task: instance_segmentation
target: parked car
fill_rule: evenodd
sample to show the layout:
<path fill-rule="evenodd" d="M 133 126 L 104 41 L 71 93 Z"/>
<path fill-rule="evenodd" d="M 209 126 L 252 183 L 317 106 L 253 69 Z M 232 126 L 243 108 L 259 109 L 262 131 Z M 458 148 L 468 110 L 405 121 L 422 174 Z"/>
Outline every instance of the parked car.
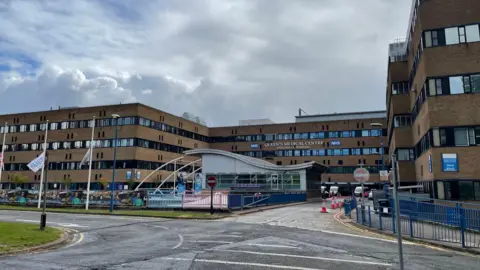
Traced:
<path fill-rule="evenodd" d="M 363 187 L 359 186 L 355 188 L 354 192 L 354 196 L 357 197 L 361 197 L 362 192 L 362 188 Z"/>
<path fill-rule="evenodd" d="M 368 198 L 369 200 L 373 200 L 373 195 L 374 191 L 375 191 L 377 190 L 374 189 L 370 190 L 368 194 Z"/>

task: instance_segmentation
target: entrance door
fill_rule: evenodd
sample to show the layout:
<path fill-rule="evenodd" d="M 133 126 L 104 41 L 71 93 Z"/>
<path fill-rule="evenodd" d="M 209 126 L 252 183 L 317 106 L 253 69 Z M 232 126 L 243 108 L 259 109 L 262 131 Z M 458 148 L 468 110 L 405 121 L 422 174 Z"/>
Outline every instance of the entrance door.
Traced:
<path fill-rule="evenodd" d="M 271 189 L 274 190 L 278 190 L 279 188 L 278 174 L 272 174 L 271 177 L 271 182 L 270 180 L 271 185 Z"/>

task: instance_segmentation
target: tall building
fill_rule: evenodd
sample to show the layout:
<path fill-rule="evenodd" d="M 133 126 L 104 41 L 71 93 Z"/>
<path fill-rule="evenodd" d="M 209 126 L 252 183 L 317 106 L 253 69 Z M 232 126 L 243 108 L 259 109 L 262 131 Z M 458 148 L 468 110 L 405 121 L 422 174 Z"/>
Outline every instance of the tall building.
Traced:
<path fill-rule="evenodd" d="M 245 121 L 239 126 L 207 128 L 201 121 L 189 121 L 197 117 L 178 117 L 141 104 L 124 104 L 119 105 L 79 108 L 63 108 L 47 111 L 4 115 L 0 116 L 0 123 L 8 122 L 8 130 L 5 146 L 5 170 L 2 175 L 1 183 L 7 188 L 13 188 L 20 185 L 24 188 L 39 188 L 40 172 L 34 173 L 28 169 L 27 164 L 42 152 L 42 147 L 45 137 L 45 129 L 48 128 L 48 175 L 49 189 L 58 189 L 70 184 L 73 189 L 86 189 L 88 174 L 88 166 L 79 166 L 90 145 L 92 128 L 91 119 L 95 117 L 92 188 L 101 189 L 105 182 L 111 182 L 114 156 L 113 142 L 115 137 L 115 131 L 118 127 L 118 143 L 116 158 L 116 188 L 124 189 L 130 179 L 137 183 L 153 172 L 143 187 L 155 187 L 170 176 L 163 187 L 168 188 L 173 186 L 173 171 L 195 160 L 195 157 L 187 156 L 182 160 L 156 171 L 157 168 L 174 159 L 183 156 L 183 152 L 190 149 L 211 148 L 225 150 L 249 156 L 260 158 L 277 165 L 288 165 L 314 161 L 329 167 L 327 173 L 315 180 L 318 185 L 335 185 L 353 189 L 354 185 L 353 171 L 362 163 L 371 173 L 370 185 L 382 186 L 379 176 L 383 153 L 387 154 L 386 147 L 382 147 L 382 142 L 386 140 L 385 111 L 303 116 L 297 116 L 296 121 L 291 123 L 273 124 L 269 121 Z M 196 165 L 192 164 L 182 169 L 191 172 Z M 119 114 L 118 125 L 112 118 L 113 114 Z M 0 132 L 2 136 L 5 130 L 2 125 Z M 24 181 L 18 182 L 19 174 Z"/>
<path fill-rule="evenodd" d="M 0 116 L 0 123 L 8 122 L 8 132 L 6 136 L 5 163 L 5 170 L 2 175 L 1 183 L 8 189 L 20 177 L 14 177 L 20 175 L 24 180 L 22 184 L 23 188 L 38 188 L 40 180 L 40 172 L 34 173 L 28 169 L 27 164 L 42 152 L 42 147 L 45 137 L 45 128 L 48 128 L 48 175 L 49 189 L 56 189 L 71 184 L 73 189 L 86 189 L 88 174 L 88 165 L 80 167 L 80 163 L 90 146 L 91 134 L 91 121 L 95 116 L 94 144 L 92 182 L 92 189 L 100 189 L 103 181 L 111 182 L 114 156 L 113 145 L 116 127 L 111 114 L 118 114 L 118 144 L 116 156 L 116 189 L 123 189 L 128 180 L 140 181 L 160 166 L 171 160 L 182 156 L 185 150 L 208 147 L 208 128 L 198 123 L 157 110 L 141 104 L 124 104 L 119 105 L 79 108 L 63 108 L 47 111 L 6 115 Z M 171 164 L 151 175 L 144 187 L 155 187 L 173 172 L 175 165 Z M 187 156 L 178 162 L 178 168 L 194 160 L 194 157 Z M 174 178 L 169 178 L 172 180 L 165 183 L 164 187 L 172 187 Z M 2 136 L 5 129 L 3 125 L 0 130 Z M 188 165 L 184 171 L 192 169 Z"/>
<path fill-rule="evenodd" d="M 480 94 L 480 1 L 476 0 L 413 0 L 408 32 L 405 39 L 390 43 L 387 85 L 387 101 L 388 145 L 391 153 L 395 153 L 398 159 L 399 178 L 402 185 L 422 183 L 425 192 L 438 199 L 467 200 L 480 200 Z"/>

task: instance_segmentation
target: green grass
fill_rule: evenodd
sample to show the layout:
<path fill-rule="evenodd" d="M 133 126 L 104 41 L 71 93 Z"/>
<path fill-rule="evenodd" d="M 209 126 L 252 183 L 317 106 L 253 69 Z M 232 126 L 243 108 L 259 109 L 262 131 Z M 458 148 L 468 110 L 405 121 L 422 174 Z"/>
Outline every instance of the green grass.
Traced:
<path fill-rule="evenodd" d="M 166 218 L 173 218 L 196 219 L 216 219 L 224 216 L 227 214 L 217 214 L 211 215 L 210 213 L 202 212 L 175 211 L 146 210 L 114 210 L 112 215 L 137 216 L 151 217 Z M 98 214 L 110 215 L 109 209 L 91 209 L 87 210 L 78 208 L 47 208 L 47 212 L 70 213 Z M 19 210 L 38 211 L 42 210 L 34 207 L 0 205 L 0 210 Z"/>
<path fill-rule="evenodd" d="M 36 246 L 42 245 L 59 239 L 62 235 L 62 231 L 56 228 L 46 227 L 44 231 L 39 230 L 39 224 L 28 224 L 12 222 L 0 222 L 0 253 L 10 252 Z"/>

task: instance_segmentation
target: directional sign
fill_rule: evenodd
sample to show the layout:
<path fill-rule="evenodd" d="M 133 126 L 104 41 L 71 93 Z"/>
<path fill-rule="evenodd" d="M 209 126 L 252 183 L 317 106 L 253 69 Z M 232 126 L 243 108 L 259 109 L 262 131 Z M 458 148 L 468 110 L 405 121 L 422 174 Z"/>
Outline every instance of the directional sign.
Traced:
<path fill-rule="evenodd" d="M 361 183 L 364 183 L 368 181 L 370 176 L 370 175 L 367 169 L 363 168 L 357 168 L 354 172 L 354 176 L 355 180 Z"/>
<path fill-rule="evenodd" d="M 211 188 L 214 188 L 216 185 L 216 178 L 214 176 L 210 176 L 209 178 L 208 176 L 207 183 Z"/>

